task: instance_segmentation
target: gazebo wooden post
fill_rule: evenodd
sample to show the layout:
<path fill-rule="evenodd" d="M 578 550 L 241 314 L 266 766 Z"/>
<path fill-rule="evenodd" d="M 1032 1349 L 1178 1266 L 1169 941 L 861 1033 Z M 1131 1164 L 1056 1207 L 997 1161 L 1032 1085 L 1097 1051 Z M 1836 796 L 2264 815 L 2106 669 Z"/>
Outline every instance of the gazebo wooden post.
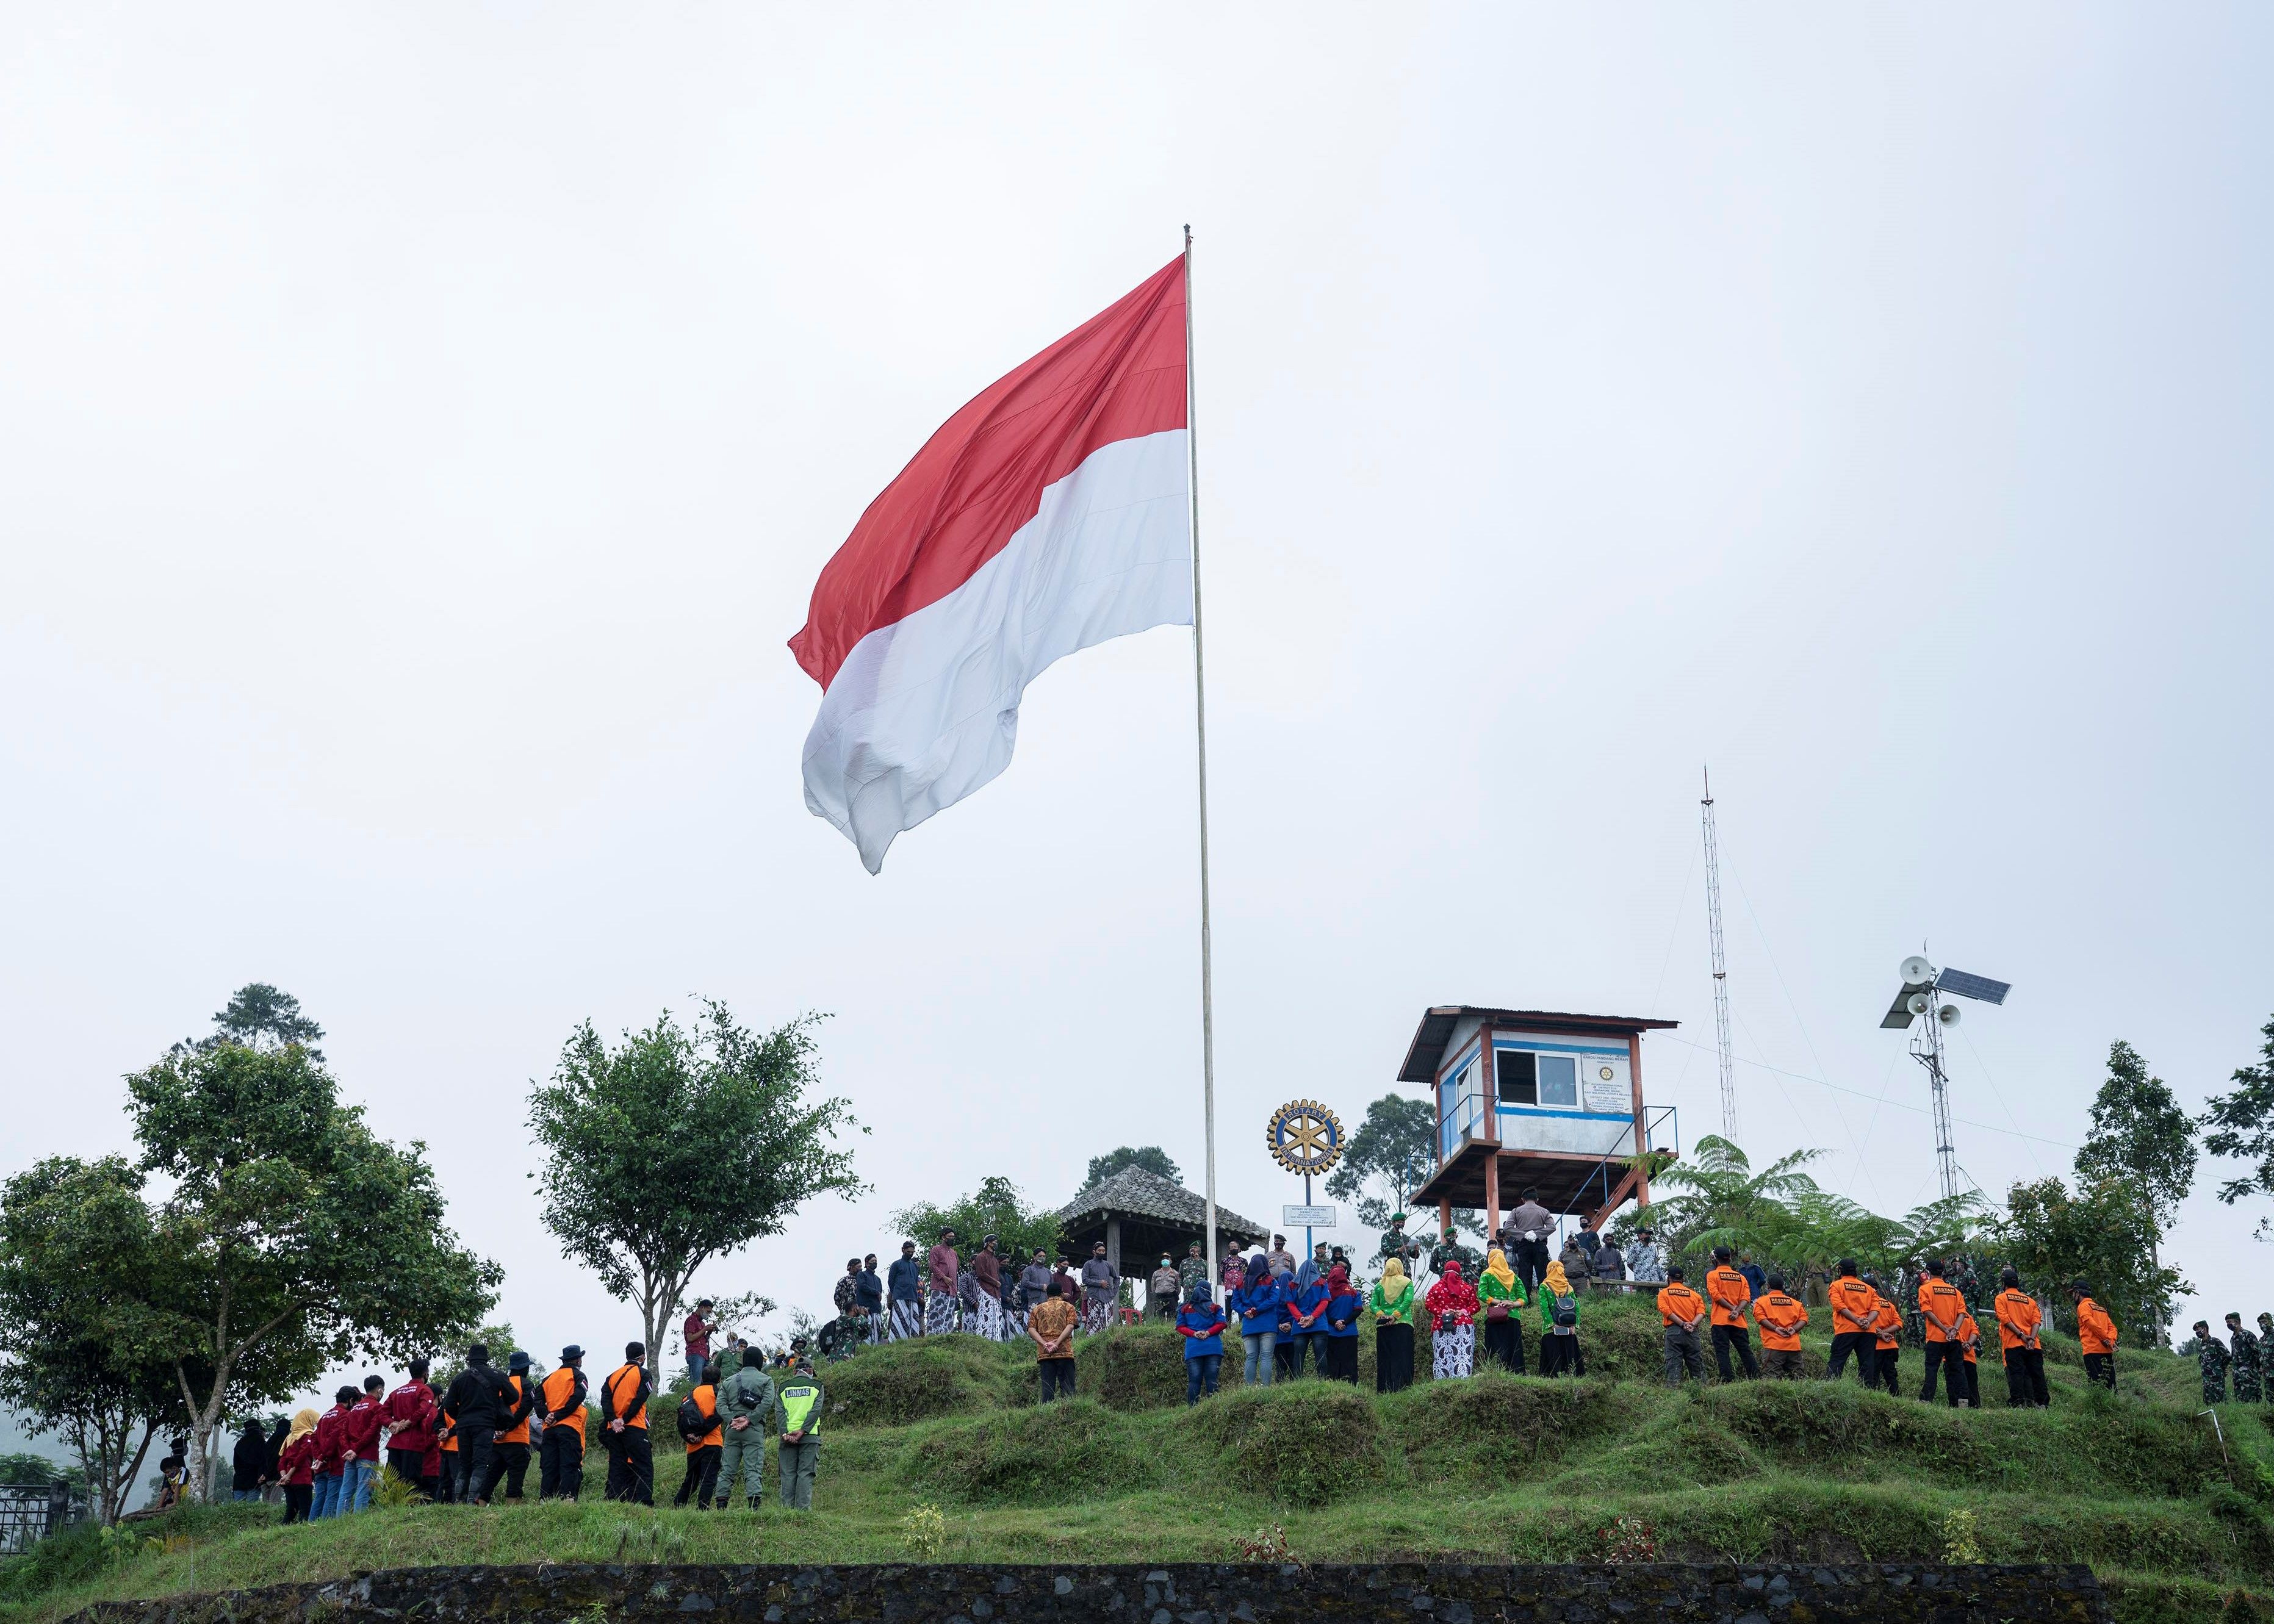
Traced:
<path fill-rule="evenodd" d="M 1109 1215 L 1106 1229 L 1107 1261 L 1118 1275 L 1121 1268 L 1121 1220 L 1117 1216 Z"/>

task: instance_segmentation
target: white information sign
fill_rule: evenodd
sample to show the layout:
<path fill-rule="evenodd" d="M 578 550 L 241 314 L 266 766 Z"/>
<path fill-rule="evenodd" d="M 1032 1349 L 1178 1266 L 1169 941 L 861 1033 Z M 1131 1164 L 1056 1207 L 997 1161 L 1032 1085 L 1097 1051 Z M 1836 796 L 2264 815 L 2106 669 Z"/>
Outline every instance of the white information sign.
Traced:
<path fill-rule="evenodd" d="M 1290 1228 L 1334 1229 L 1337 1224 L 1337 1207 L 1333 1205 L 1312 1205 L 1290 1204 L 1283 1206 L 1283 1224 Z"/>
<path fill-rule="evenodd" d="M 1632 1113 L 1631 1092 L 1626 1064 L 1590 1056 L 1581 1056 L 1582 1107 L 1586 1112 L 1625 1115 Z"/>

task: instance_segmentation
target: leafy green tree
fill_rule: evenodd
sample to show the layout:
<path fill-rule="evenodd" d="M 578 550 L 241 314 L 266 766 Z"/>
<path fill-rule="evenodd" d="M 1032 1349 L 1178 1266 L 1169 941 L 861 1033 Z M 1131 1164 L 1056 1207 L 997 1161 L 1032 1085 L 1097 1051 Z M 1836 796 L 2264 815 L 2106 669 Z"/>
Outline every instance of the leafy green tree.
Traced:
<path fill-rule="evenodd" d="M 1436 1124 L 1429 1102 L 1417 1096 L 1392 1093 L 1370 1102 L 1362 1123 L 1348 1138 L 1341 1161 L 1325 1181 L 1326 1194 L 1336 1200 L 1355 1202 L 1359 1222 L 1371 1230 L 1387 1229 L 1392 1214 L 1405 1210 L 1415 1191 L 1435 1171 L 1434 1137 Z"/>
<path fill-rule="evenodd" d="M 421 1142 L 403 1151 L 372 1135 L 358 1108 L 341 1104 L 334 1078 L 304 1045 L 258 1049 L 227 1041 L 205 1050 L 176 1053 L 128 1080 L 130 1114 L 143 1150 L 139 1169 L 170 1180 L 171 1192 L 154 1211 L 154 1279 L 141 1303 L 168 1318 L 174 1372 L 191 1425 L 191 1483 L 200 1492 L 215 1430 L 233 1405 L 282 1401 L 358 1351 L 399 1365 L 473 1323 L 494 1303 L 501 1270 L 458 1245 Z"/>
<path fill-rule="evenodd" d="M 56 1436 L 78 1457 L 75 1471 L 94 1510 L 106 1526 L 117 1521 L 157 1430 L 185 1414 L 173 1365 L 170 1317 L 147 1305 L 161 1265 L 153 1216 L 142 1196 L 143 1177 L 122 1157 L 87 1162 L 69 1157 L 44 1160 L 0 1186 L 0 1400 L 25 1417 L 34 1433 Z"/>
<path fill-rule="evenodd" d="M 2157 1345 L 2176 1297 L 2193 1289 L 2176 1270 L 2157 1262 L 2157 1224 L 2152 1205 L 2143 1192 L 2126 1180 L 2083 1180 L 2073 1193 L 2058 1177 L 2014 1184 L 2008 1192 L 2007 1214 L 1994 1225 L 1994 1238 L 2030 1290 L 2054 1301 L 2057 1320 L 2073 1331 L 2075 1320 L 2065 1289 L 2071 1280 L 2083 1278 L 2123 1332 L 2136 1343 Z"/>
<path fill-rule="evenodd" d="M 2143 1059 L 2128 1043 L 2120 1040 L 2111 1045 L 2107 1075 L 2090 1109 L 2090 1127 L 2074 1162 L 2079 1178 L 2128 1180 L 2136 1184 L 2153 1208 L 2160 1226 L 2168 1227 L 2192 1185 L 2197 1158 L 2195 1125 L 2165 1082 L 2149 1074 Z"/>
<path fill-rule="evenodd" d="M 1125 1146 L 1090 1160 L 1081 1188 L 1084 1192 L 1125 1168 L 1134 1166 L 1173 1182 L 1180 1182 L 1181 1176 L 1178 1164 L 1158 1146 L 1138 1147 Z"/>
<path fill-rule="evenodd" d="M 209 1049 L 227 1042 L 258 1049 L 279 1049 L 297 1042 L 320 1063 L 326 1057 L 315 1046 L 325 1036 L 322 1026 L 303 1013 L 297 998 L 267 983 L 251 983 L 235 992 L 223 1010 L 214 1016 L 215 1032 L 177 1046 L 177 1051 Z"/>
<path fill-rule="evenodd" d="M 843 1098 L 819 1096 L 814 1015 L 801 1016 L 770 1032 L 754 1033 L 738 1024 L 722 1003 L 708 1000 L 690 1033 L 668 1013 L 611 1049 L 586 1020 L 566 1043 L 552 1080 L 531 1094 L 528 1124 L 547 1159 L 539 1177 L 545 1225 L 571 1255 L 593 1268 L 610 1294 L 636 1305 L 647 1346 L 658 1354 L 692 1276 L 705 1261 L 777 1233 L 804 1203 L 824 1194 L 864 1192 L 840 1134 L 860 1128 Z"/>
<path fill-rule="evenodd" d="M 2252 1194 L 2274 1195 L 2274 1018 L 2262 1028 L 2263 1041 L 2260 1061 L 2233 1072 L 2233 1091 L 2210 1098 L 2202 1122 L 2209 1130 L 2203 1145 L 2212 1154 L 2246 1160 L 2252 1164 L 2245 1176 L 2223 1181 L 2217 1193 L 2221 1202 L 2231 1205 Z M 2260 1239 L 2269 1238 L 2274 1222 L 2262 1219 L 2255 1231 Z"/>
<path fill-rule="evenodd" d="M 943 1227 L 955 1229 L 959 1256 L 967 1259 L 978 1251 L 987 1235 L 996 1235 L 1005 1257 L 1024 1261 L 1034 1250 L 1043 1249 L 1054 1261 L 1063 1250 L 1064 1239 L 1057 1212 L 1050 1208 L 1028 1206 L 1018 1185 L 1000 1176 L 983 1178 L 977 1191 L 962 1196 L 948 1207 L 923 1201 L 893 1212 L 891 1219 L 900 1237 L 916 1241 L 920 1253 L 936 1243 Z"/>

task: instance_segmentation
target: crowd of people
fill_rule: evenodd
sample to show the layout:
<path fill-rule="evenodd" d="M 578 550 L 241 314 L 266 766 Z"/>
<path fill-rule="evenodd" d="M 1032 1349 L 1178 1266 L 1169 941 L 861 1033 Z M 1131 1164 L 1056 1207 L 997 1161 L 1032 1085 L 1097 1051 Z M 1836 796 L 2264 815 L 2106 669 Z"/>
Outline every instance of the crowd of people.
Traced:
<path fill-rule="evenodd" d="M 1433 1378 L 1458 1380 L 1483 1369 L 1582 1377 L 1581 1288 L 1656 1289 L 1668 1385 L 1704 1379 L 1707 1347 L 1719 1380 L 1800 1379 L 1808 1309 L 1779 1274 L 1716 1247 L 1698 1290 L 1644 1228 L 1623 1248 L 1585 1225 L 1551 1257 L 1552 1217 L 1529 1191 L 1480 1263 L 1448 1237 L 1421 1252 L 1395 1215 L 1369 1289 L 1339 1247 L 1321 1244 L 1299 1259 L 1281 1235 L 1246 1256 L 1232 1249 L 1212 1282 L 1200 1242 L 1144 1275 L 1144 1313 L 1171 1325 L 1181 1340 L 1188 1405 L 1217 1391 L 1227 1338 L 1236 1338 L 1244 1383 L 1264 1386 L 1306 1373 L 1356 1384 L 1359 1335 L 1371 1324 L 1377 1391 L 1399 1392 L 1413 1380 L 1417 1326 L 1429 1330 Z M 954 1334 L 1032 1345 L 1044 1404 L 1076 1392 L 1075 1336 L 1136 1318 L 1125 1282 L 1101 1241 L 1081 1264 L 1036 1247 L 1020 1262 L 989 1235 L 967 1256 L 948 1228 L 922 1259 L 912 1239 L 880 1274 L 876 1254 L 848 1259 L 834 1289 L 835 1320 L 769 1359 L 742 1336 L 722 1334 L 707 1297 L 682 1322 L 688 1391 L 673 1418 L 688 1461 L 676 1503 L 706 1508 L 761 1504 L 770 1439 L 784 1507 L 809 1508 L 825 1398 L 815 1365 L 882 1342 Z M 595 1390 L 575 1344 L 539 1379 L 528 1352 L 513 1350 L 501 1371 L 479 1342 L 439 1393 L 421 1359 L 391 1391 L 377 1373 L 269 1429 L 248 1420 L 233 1452 L 232 1496 L 247 1500 L 282 1490 L 288 1522 L 349 1515 L 369 1507 L 384 1469 L 431 1500 L 474 1506 L 522 1500 L 533 1461 L 540 1499 L 580 1497 L 589 1430 L 606 1454 L 606 1498 L 654 1503 L 646 1348 L 636 1341 Z M 1827 1287 L 1833 1335 L 1825 1375 L 1901 1395 L 1906 1293 L 1841 1259 Z M 1924 1355 L 1919 1399 L 1978 1408 L 1985 1331 L 1941 1259 L 1928 1260 L 1912 1294 Z M 2202 1320 L 2193 1327 L 2206 1403 L 2274 1400 L 2274 1315 L 2260 1313 L 2256 1335 L 2229 1312 L 2225 1342 Z M 2041 1305 L 2008 1267 L 1991 1309 L 2009 1406 L 2047 1406 Z M 2113 1389 L 2117 1327 L 2082 1279 L 2069 1282 L 2087 1381 Z M 162 1465 L 169 1495 L 178 1493 L 186 1450 L 179 1444 Z M 1535 1315 L 1536 1346 L 1527 1355 L 1525 1321 Z"/>
<path fill-rule="evenodd" d="M 233 1455 L 232 1499 L 252 1500 L 281 1486 L 288 1522 L 329 1519 L 368 1509 L 384 1471 L 432 1501 L 477 1506 L 525 1498 L 530 1466 L 537 1464 L 538 1498 L 576 1500 L 584 1492 L 589 1430 L 606 1455 L 606 1498 L 653 1504 L 651 1403 L 658 1395 L 641 1342 L 625 1345 L 623 1362 L 592 1387 L 580 1345 L 564 1347 L 558 1365 L 539 1380 L 528 1352 L 513 1350 L 501 1371 L 483 1343 L 469 1347 L 463 1368 L 439 1392 L 429 1382 L 430 1361 L 412 1360 L 404 1380 L 390 1391 L 380 1374 L 339 1388 L 328 1410 L 303 1409 L 272 1433 L 249 1421 Z M 766 1442 L 775 1442 L 782 1504 L 793 1509 L 809 1508 L 825 1396 L 802 1338 L 769 1365 L 740 1339 L 724 1361 L 704 1361 L 673 1419 L 689 1459 L 678 1503 L 726 1507 L 739 1477 L 753 1509 L 761 1502 Z"/>

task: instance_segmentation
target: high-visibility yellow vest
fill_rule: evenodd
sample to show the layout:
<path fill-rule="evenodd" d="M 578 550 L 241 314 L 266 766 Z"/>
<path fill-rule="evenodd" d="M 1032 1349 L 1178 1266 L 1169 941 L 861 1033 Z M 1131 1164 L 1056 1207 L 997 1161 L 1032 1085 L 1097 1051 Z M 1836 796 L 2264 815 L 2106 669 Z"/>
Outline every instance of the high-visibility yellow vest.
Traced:
<path fill-rule="evenodd" d="M 782 1387 L 778 1394 L 785 1417 L 784 1432 L 803 1432 L 807 1430 L 821 1390 L 817 1386 L 799 1384 Z"/>

